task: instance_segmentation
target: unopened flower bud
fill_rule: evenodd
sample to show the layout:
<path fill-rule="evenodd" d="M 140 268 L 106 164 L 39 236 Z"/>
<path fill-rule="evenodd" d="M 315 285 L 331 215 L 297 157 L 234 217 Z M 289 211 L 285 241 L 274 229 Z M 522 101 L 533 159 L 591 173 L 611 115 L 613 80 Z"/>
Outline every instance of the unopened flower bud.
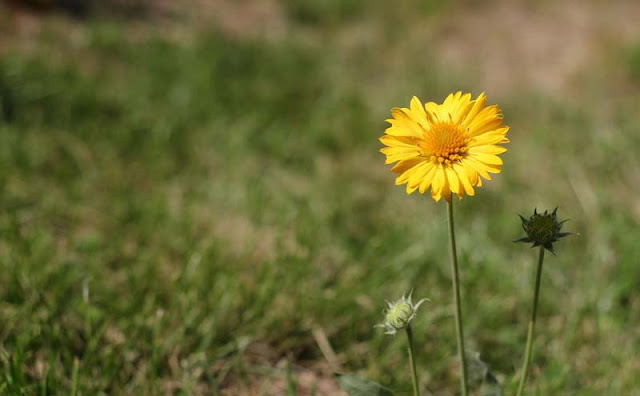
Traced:
<path fill-rule="evenodd" d="M 542 214 L 537 213 L 535 208 L 534 213 L 527 221 L 523 216 L 519 215 L 522 221 L 522 226 L 527 236 L 514 241 L 515 242 L 533 242 L 533 247 L 538 246 L 542 246 L 554 254 L 553 243 L 561 238 L 573 234 L 570 232 L 560 232 L 563 225 L 567 220 L 557 221 L 557 206 L 551 214 L 546 211 Z"/>
<path fill-rule="evenodd" d="M 416 315 L 417 310 L 422 303 L 429 300 L 427 299 L 422 299 L 414 305 L 411 299 L 411 292 L 408 297 L 403 296 L 398 300 L 392 303 L 387 301 L 387 308 L 385 311 L 385 318 L 384 323 L 376 325 L 376 327 L 383 327 L 385 330 L 385 334 L 394 334 L 398 331 L 408 326 L 410 322 Z"/>

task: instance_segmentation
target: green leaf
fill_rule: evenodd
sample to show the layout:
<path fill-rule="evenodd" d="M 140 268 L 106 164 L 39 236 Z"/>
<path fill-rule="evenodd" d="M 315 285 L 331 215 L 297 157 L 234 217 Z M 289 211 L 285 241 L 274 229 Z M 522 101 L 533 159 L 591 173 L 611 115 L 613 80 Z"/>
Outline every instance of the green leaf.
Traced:
<path fill-rule="evenodd" d="M 483 383 L 486 374 L 488 370 L 487 364 L 480 359 L 480 355 L 478 352 L 466 350 L 465 357 L 467 369 L 467 381 L 468 385 L 472 388 L 476 388 Z"/>
<path fill-rule="evenodd" d="M 393 393 L 389 390 L 376 382 L 364 379 L 354 375 L 348 374 L 342 374 L 336 373 L 334 374 L 342 388 L 347 392 L 349 396 L 393 396 Z"/>
<path fill-rule="evenodd" d="M 490 370 L 487 370 L 481 389 L 481 396 L 503 396 L 504 394 L 502 386 L 494 375 Z"/>
<path fill-rule="evenodd" d="M 480 359 L 480 355 L 478 352 L 468 351 L 466 353 L 466 360 L 468 372 L 468 382 L 471 387 L 474 388 L 481 384 L 481 396 L 503 396 L 503 390 L 501 385 L 486 363 Z"/>

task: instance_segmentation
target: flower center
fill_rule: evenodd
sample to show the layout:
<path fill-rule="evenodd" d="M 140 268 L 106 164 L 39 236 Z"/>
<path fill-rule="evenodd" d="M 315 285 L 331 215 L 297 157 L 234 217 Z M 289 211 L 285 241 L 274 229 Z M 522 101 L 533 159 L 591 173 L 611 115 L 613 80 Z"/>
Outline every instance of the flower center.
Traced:
<path fill-rule="evenodd" d="M 442 163 L 449 165 L 455 162 L 462 160 L 467 150 L 466 144 L 467 140 L 459 127 L 452 123 L 439 123 L 433 125 L 429 130 L 425 131 L 424 139 L 419 144 L 422 149 L 423 155 L 430 157 L 430 161 L 436 163 Z"/>

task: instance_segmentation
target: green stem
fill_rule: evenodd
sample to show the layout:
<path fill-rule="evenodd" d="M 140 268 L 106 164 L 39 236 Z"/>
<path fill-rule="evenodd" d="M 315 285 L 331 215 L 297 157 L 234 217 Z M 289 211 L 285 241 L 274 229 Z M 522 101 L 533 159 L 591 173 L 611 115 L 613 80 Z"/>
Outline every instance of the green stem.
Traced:
<path fill-rule="evenodd" d="M 79 362 L 78 358 L 74 358 L 73 362 L 72 371 L 71 386 L 71 390 L 70 394 L 71 396 L 75 396 L 77 395 L 78 385 L 79 363 Z"/>
<path fill-rule="evenodd" d="M 420 395 L 415 359 L 415 352 L 414 347 L 412 330 L 410 325 L 406 325 L 406 330 L 408 341 L 408 348 L 410 363 L 412 374 L 413 392 L 414 396 L 420 396 Z"/>
<path fill-rule="evenodd" d="M 452 280 L 455 309 L 456 332 L 458 348 L 458 355 L 460 363 L 461 375 L 460 380 L 461 384 L 462 396 L 467 396 L 468 392 L 467 387 L 467 370 L 465 356 L 464 340 L 462 323 L 462 319 L 460 299 L 460 293 L 457 256 L 456 249 L 454 224 L 453 215 L 453 202 L 447 202 L 448 225 L 450 246 L 451 267 L 452 275 Z"/>
<path fill-rule="evenodd" d="M 527 378 L 532 355 L 532 349 L 534 332 L 539 294 L 544 257 L 544 247 L 540 245 L 540 249 L 534 293 L 533 307 L 528 327 L 528 331 L 526 347 L 525 357 L 521 374 L 522 375 L 518 389 L 517 396 L 521 396 L 522 395 Z"/>

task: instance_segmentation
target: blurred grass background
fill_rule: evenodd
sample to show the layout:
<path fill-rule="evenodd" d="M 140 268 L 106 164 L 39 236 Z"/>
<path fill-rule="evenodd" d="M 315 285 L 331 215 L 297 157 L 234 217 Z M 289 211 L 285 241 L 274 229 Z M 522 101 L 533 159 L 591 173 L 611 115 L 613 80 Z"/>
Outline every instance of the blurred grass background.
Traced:
<path fill-rule="evenodd" d="M 407 197 L 378 152 L 391 106 L 407 106 L 412 95 L 438 103 L 451 91 L 487 92 L 490 103 L 499 103 L 512 130 L 502 174 L 456 205 L 466 338 L 512 393 L 514 375 L 522 360 L 537 252 L 510 241 L 523 236 L 517 215 L 559 206 L 559 218 L 570 218 L 564 229 L 580 234 L 560 241 L 545 266 L 530 393 L 539 395 L 640 395 L 640 243 L 640 167 L 640 49 L 639 4 L 633 1 L 485 2 L 431 0 L 406 2 L 293 0 L 191 1 L 182 3 L 133 1 L 94 2 L 42 1 L 0 3 L 0 393 L 9 395 L 340 394 L 311 331 L 319 328 L 329 339 L 342 370 L 377 380 L 403 394 L 410 392 L 403 338 L 384 336 L 371 327 L 381 321 L 385 299 L 392 300 L 413 288 L 415 297 L 430 297 L 415 323 L 422 388 L 430 395 L 455 395 L 457 377 L 444 206 L 417 194 Z"/>

